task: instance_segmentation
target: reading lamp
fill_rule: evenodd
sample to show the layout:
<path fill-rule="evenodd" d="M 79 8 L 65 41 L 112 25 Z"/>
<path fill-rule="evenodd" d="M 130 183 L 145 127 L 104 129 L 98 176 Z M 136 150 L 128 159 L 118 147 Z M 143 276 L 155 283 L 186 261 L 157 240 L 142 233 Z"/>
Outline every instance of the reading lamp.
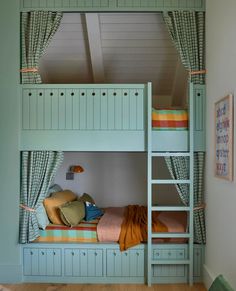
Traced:
<path fill-rule="evenodd" d="M 66 174 L 66 180 L 74 180 L 74 174 L 79 174 L 83 172 L 84 172 L 84 170 L 82 166 L 78 165 L 74 165 L 69 167 L 69 171 Z"/>

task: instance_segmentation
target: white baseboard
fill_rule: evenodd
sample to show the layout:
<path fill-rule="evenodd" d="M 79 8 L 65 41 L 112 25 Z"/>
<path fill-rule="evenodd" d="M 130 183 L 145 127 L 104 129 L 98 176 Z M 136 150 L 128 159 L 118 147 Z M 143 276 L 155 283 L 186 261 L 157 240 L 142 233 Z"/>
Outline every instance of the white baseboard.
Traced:
<path fill-rule="evenodd" d="M 204 284 L 207 289 L 208 290 L 216 277 L 210 269 L 204 264 L 203 267 L 203 278 Z"/>
<path fill-rule="evenodd" d="M 21 283 L 22 281 L 23 274 L 22 271 L 22 266 L 20 265 L 0 265 L 0 284 L 15 283 Z"/>

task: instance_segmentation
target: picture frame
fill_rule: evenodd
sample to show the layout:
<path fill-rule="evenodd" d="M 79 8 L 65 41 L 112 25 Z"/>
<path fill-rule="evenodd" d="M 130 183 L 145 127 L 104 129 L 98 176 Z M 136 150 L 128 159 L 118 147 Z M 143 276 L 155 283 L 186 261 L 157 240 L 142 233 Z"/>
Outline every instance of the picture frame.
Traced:
<path fill-rule="evenodd" d="M 215 176 L 229 181 L 233 181 L 233 125 L 234 127 L 233 120 L 233 95 L 229 94 L 215 103 Z"/>

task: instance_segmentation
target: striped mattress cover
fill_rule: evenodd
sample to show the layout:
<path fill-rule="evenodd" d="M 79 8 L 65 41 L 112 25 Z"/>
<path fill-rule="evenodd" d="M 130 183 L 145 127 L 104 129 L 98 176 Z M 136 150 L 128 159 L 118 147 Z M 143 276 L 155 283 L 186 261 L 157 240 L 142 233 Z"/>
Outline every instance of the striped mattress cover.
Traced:
<path fill-rule="evenodd" d="M 157 109 L 153 108 L 152 111 L 152 129 L 155 130 L 187 130 L 188 128 L 188 114 L 187 110 L 183 109 Z"/>
<path fill-rule="evenodd" d="M 78 226 L 74 227 L 70 227 L 63 225 L 55 225 L 51 224 L 47 226 L 45 230 L 40 230 L 40 237 L 35 240 L 34 242 L 48 242 L 55 243 L 53 242 L 70 243 L 74 242 L 83 243 L 94 243 L 98 242 L 97 235 L 97 225 L 99 221 L 99 219 L 95 219 L 97 220 L 89 221 L 90 222 L 82 221 Z"/>

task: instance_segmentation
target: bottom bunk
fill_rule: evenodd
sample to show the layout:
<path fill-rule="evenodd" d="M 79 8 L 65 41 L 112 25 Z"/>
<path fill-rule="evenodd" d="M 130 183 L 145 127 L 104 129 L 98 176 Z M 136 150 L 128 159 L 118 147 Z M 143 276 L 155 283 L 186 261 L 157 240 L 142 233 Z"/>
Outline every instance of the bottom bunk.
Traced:
<path fill-rule="evenodd" d="M 92 243 L 88 244 L 82 243 L 68 243 L 64 244 L 58 243 L 34 243 L 22 245 L 23 263 L 23 282 L 76 283 L 146 283 L 146 262 L 147 248 L 146 244 L 140 244 L 125 251 L 121 252 L 118 243 Z M 152 266 L 152 283 L 188 283 L 188 268 L 184 265 L 168 265 L 169 261 L 175 259 L 186 259 L 188 256 L 188 244 L 183 244 L 164 243 L 162 244 L 153 244 L 152 249 L 152 256 L 153 260 L 166 260 L 166 264 Z M 195 244 L 194 247 L 194 282 L 202 282 L 202 270 L 204 254 L 204 246 Z"/>

